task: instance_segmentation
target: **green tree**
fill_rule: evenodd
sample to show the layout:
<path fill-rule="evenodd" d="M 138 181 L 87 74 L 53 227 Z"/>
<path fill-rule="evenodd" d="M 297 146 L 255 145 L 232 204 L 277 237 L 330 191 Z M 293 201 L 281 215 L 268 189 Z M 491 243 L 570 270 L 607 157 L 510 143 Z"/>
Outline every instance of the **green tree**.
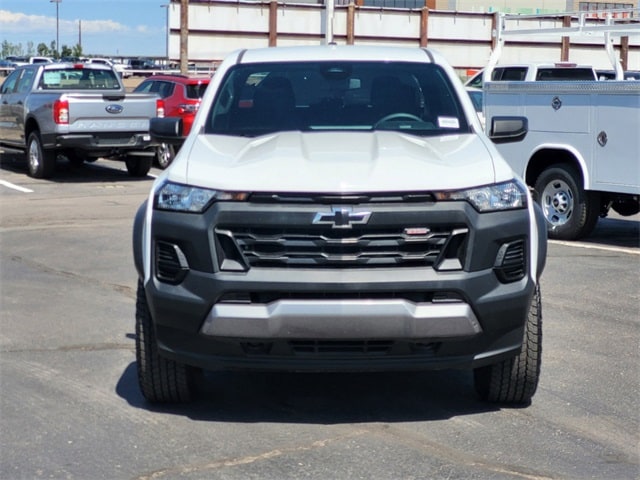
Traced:
<path fill-rule="evenodd" d="M 13 44 L 5 40 L 1 43 L 2 57 L 5 57 L 9 55 L 16 55 L 20 56 L 23 55 L 23 49 L 22 44 Z"/>
<path fill-rule="evenodd" d="M 3 40 L 0 49 L 1 47 L 1 57 L 4 58 L 9 55 L 11 55 L 11 45 L 6 39 L 4 40 Z"/>
<path fill-rule="evenodd" d="M 67 45 L 63 45 L 61 49 L 60 56 L 63 57 L 67 57 L 72 56 L 73 52 L 73 50 L 69 47 Z"/>
<path fill-rule="evenodd" d="M 44 43 L 39 43 L 37 47 L 37 51 L 38 55 L 43 56 L 49 56 L 50 54 L 50 52 L 48 46 Z"/>
<path fill-rule="evenodd" d="M 52 56 L 57 59 L 59 58 L 57 52 L 56 43 L 55 41 L 51 41 L 49 49 L 50 53 L 50 56 Z"/>
<path fill-rule="evenodd" d="M 27 50 L 26 54 L 29 56 L 33 56 L 35 53 L 34 43 L 33 41 L 29 41 L 28 43 L 27 41 Z"/>
<path fill-rule="evenodd" d="M 72 51 L 72 55 L 78 57 L 82 57 L 83 55 L 82 47 L 79 43 L 75 45 L 74 44 Z"/>

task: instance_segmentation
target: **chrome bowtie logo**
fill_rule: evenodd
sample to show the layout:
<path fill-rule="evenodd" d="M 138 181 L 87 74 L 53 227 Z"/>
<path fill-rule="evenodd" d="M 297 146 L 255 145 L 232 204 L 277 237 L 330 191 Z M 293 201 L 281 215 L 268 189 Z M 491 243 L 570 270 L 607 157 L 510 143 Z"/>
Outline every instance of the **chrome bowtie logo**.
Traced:
<path fill-rule="evenodd" d="M 366 224 L 371 216 L 371 212 L 354 212 L 352 208 L 348 207 L 332 207 L 331 212 L 317 212 L 312 223 L 322 225 L 331 225 L 331 228 L 335 228 L 348 229 L 353 227 L 353 225 L 359 225 Z"/>

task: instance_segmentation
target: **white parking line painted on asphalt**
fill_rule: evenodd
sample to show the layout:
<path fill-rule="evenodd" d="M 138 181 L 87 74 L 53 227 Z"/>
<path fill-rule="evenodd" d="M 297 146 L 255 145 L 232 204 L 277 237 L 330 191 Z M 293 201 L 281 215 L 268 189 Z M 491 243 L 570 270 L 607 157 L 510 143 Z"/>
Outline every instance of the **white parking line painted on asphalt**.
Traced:
<path fill-rule="evenodd" d="M 636 255 L 640 255 L 640 249 L 635 249 L 620 247 L 616 247 L 600 245 L 591 244 L 582 242 L 568 241 L 554 240 L 550 240 L 549 243 L 557 244 L 561 245 L 574 247 L 579 248 L 600 250 L 612 252 L 629 254 Z"/>
<path fill-rule="evenodd" d="M 25 193 L 33 193 L 33 190 L 13 184 L 4 180 L 0 180 L 0 185 L 4 186 L 8 188 L 12 189 Z"/>

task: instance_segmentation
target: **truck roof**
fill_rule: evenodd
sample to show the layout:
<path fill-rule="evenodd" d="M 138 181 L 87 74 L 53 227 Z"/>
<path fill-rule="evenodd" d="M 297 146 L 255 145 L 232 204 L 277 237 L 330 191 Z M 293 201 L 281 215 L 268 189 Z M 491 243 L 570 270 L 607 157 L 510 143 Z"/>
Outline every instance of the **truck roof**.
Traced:
<path fill-rule="evenodd" d="M 440 55 L 436 52 L 426 48 L 383 46 L 327 45 L 321 46 L 300 46 L 238 50 L 235 55 L 237 63 L 251 63 L 305 60 L 312 58 L 316 61 L 347 60 L 354 61 L 360 60 L 365 61 L 380 61 L 385 58 L 390 61 L 400 62 L 404 61 L 434 63 L 445 63 Z"/>
<path fill-rule="evenodd" d="M 18 69 L 32 69 L 55 70 L 74 69 L 79 71 L 84 69 L 99 70 L 113 70 L 109 65 L 94 63 L 96 64 L 65 62 L 58 62 L 54 63 L 39 63 L 20 65 L 15 68 Z"/>

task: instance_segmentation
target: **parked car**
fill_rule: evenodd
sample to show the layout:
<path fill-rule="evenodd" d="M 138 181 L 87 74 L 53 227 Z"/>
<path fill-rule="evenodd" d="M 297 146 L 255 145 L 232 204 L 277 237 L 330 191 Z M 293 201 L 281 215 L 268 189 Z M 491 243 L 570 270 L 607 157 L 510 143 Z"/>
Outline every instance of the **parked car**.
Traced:
<path fill-rule="evenodd" d="M 24 56 L 20 56 L 10 55 L 5 58 L 5 60 L 10 63 L 8 64 L 12 67 L 15 67 L 23 65 L 29 64 L 29 58 Z"/>
<path fill-rule="evenodd" d="M 43 56 L 32 56 L 28 58 L 28 63 L 31 64 L 45 63 L 46 64 L 50 63 L 54 63 L 54 61 L 51 57 Z"/>
<path fill-rule="evenodd" d="M 510 65 L 498 65 L 494 67 L 491 73 L 491 81 L 561 81 L 582 80 L 589 81 L 598 79 L 595 71 L 592 66 L 584 65 L 580 65 L 564 62 L 558 62 L 554 63 L 542 63 Z M 465 82 L 465 86 L 470 87 L 482 88 L 484 68 Z"/>
<path fill-rule="evenodd" d="M 131 70 L 127 69 L 125 65 L 113 61 L 107 58 L 90 58 L 86 60 L 86 63 L 93 64 L 101 64 L 109 66 L 113 68 L 122 78 L 126 78 L 131 75 Z"/>
<path fill-rule="evenodd" d="M 133 92 L 156 93 L 164 100 L 165 110 L 165 116 L 178 117 L 182 118 L 184 136 L 188 135 L 201 102 L 202 97 L 210 80 L 209 76 L 190 76 L 176 74 L 172 75 L 155 75 L 146 79 L 135 88 Z M 157 149 L 157 163 L 162 168 L 166 168 L 172 161 L 180 145 L 162 143 Z"/>
<path fill-rule="evenodd" d="M 616 76 L 616 72 L 613 70 L 596 70 L 597 75 L 599 80 L 615 80 Z M 640 71 L 624 71 L 624 80 L 640 80 Z"/>
<path fill-rule="evenodd" d="M 0 59 L 0 76 L 5 76 L 14 68 L 12 62 L 8 60 L 4 59 Z"/>
<path fill-rule="evenodd" d="M 129 59 L 129 68 L 132 70 L 152 70 L 158 68 L 158 67 L 152 59 L 139 58 L 135 59 Z"/>

